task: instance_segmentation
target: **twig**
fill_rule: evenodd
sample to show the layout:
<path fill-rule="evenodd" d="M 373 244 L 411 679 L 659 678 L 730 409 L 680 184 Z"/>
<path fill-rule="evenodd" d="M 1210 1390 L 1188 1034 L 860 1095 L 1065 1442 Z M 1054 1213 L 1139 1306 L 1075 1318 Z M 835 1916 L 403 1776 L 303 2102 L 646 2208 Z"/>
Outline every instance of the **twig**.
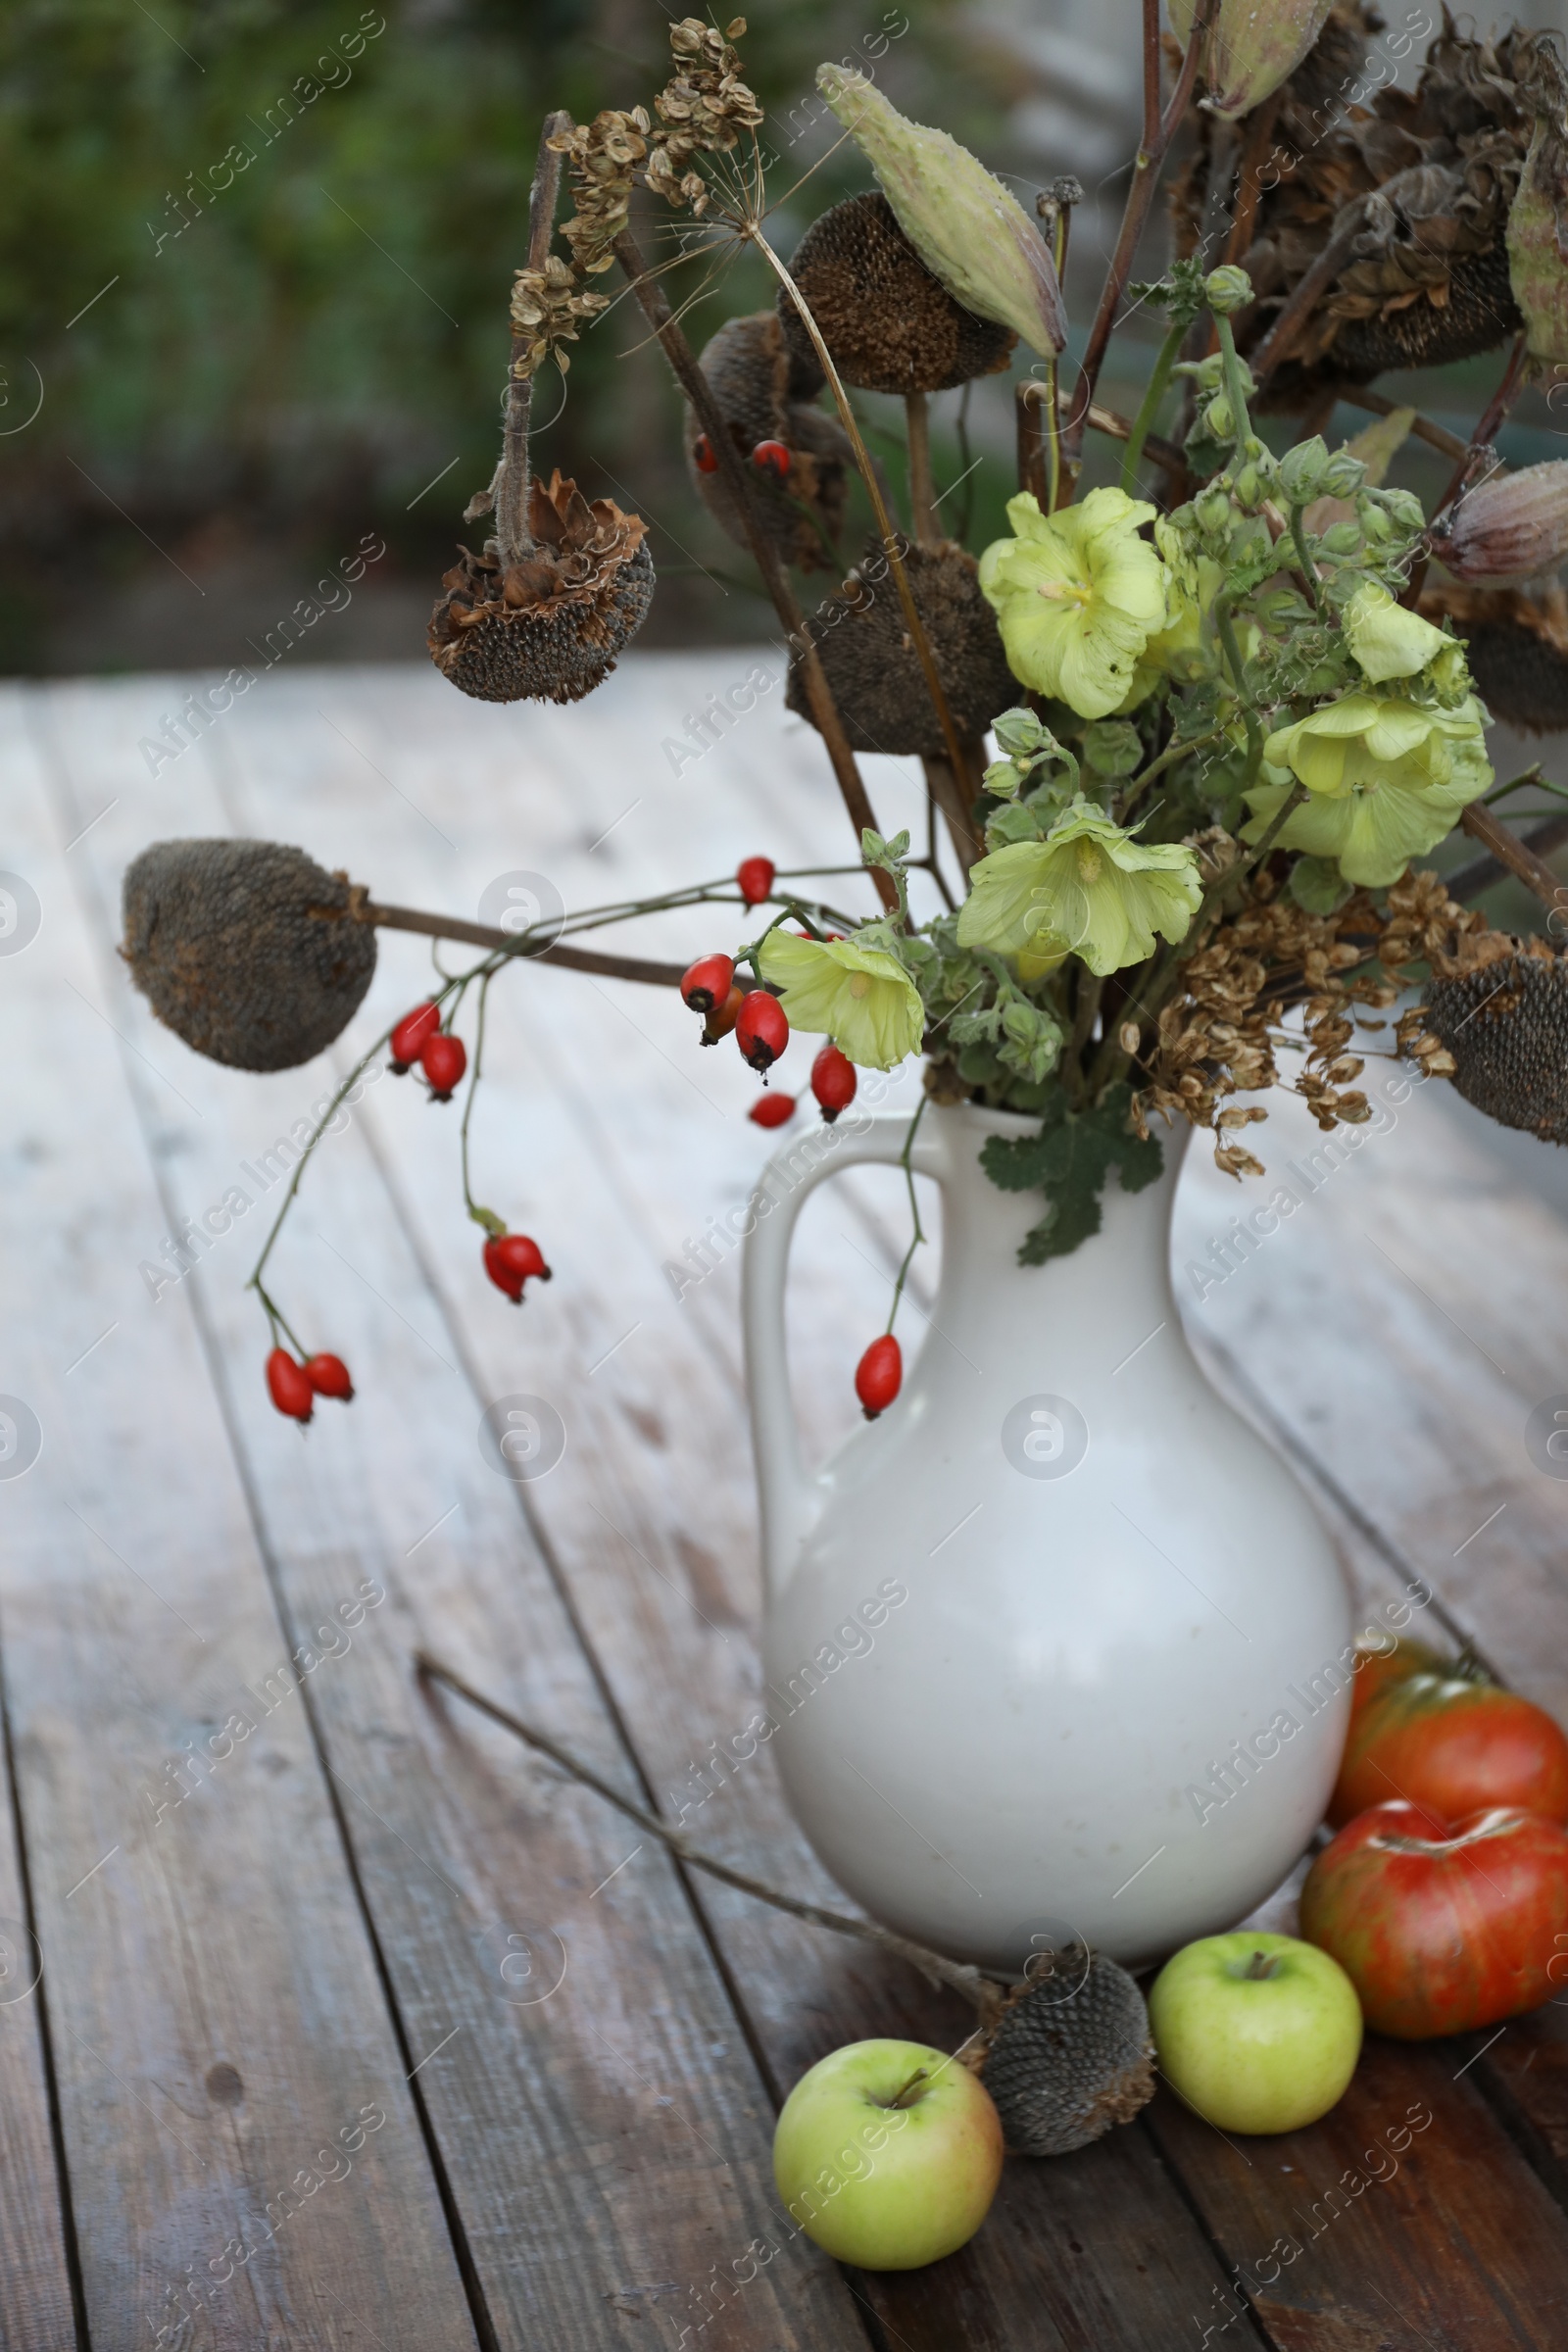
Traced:
<path fill-rule="evenodd" d="M 1339 384 L 1328 388 L 1323 396 L 1386 418 L 1403 406 L 1368 386 L 1349 384 Z M 1411 436 L 1451 459 L 1463 458 L 1469 446 L 1458 436 L 1418 412 L 1409 428 Z"/>
<path fill-rule="evenodd" d="M 1265 146 L 1270 141 L 1285 94 L 1283 84 L 1248 118 L 1246 132 L 1238 164 L 1237 209 L 1233 219 L 1223 258 L 1226 264 L 1240 264 L 1250 247 L 1262 193 L 1260 175 Z"/>
<path fill-rule="evenodd" d="M 422 1650 L 415 1652 L 414 1664 L 418 1675 L 443 1684 L 612 1805 L 648 1834 L 660 1839 L 683 1861 L 766 1903 L 816 1926 L 878 1945 L 912 1964 L 926 1976 L 958 1991 L 986 2015 L 997 1999 L 995 1984 L 976 1968 L 957 1962 L 871 1922 L 801 1900 L 702 1850 L 684 1835 L 628 1798 L 546 1734 L 493 1701 L 445 1665 Z"/>
<path fill-rule="evenodd" d="M 967 775 L 967 755 L 948 702 L 926 628 L 917 607 L 878 476 L 829 348 L 792 275 L 756 223 L 747 222 L 748 235 L 788 295 L 813 346 L 854 451 L 871 504 L 909 637 L 956 774 L 961 779 Z"/>
<path fill-rule="evenodd" d="M 1069 472 L 1076 475 L 1096 386 L 1170 141 L 1190 102 L 1217 0 L 1200 0 L 1189 44 L 1174 93 L 1162 116 L 1158 110 L 1160 48 L 1158 0 L 1143 0 L 1144 33 L 1145 136 L 1136 157 L 1121 226 L 1073 394 L 1073 404 L 1063 438 Z"/>
<path fill-rule="evenodd" d="M 780 558 L 758 515 L 745 467 L 703 372 L 658 280 L 651 276 L 630 229 L 618 234 L 612 247 L 637 299 L 705 431 L 722 478 L 740 515 L 762 579 L 797 660 L 813 724 L 821 735 L 858 841 L 865 829 L 879 830 L 856 759 L 817 652 Z M 872 868 L 872 879 L 881 901 L 890 911 L 897 906 L 897 893 L 885 869 Z"/>
<path fill-rule="evenodd" d="M 1462 902 L 1472 900 L 1489 890 L 1509 870 L 1500 858 L 1488 853 L 1444 878 L 1444 885 L 1452 899 Z M 1542 858 L 1568 840 L 1568 813 L 1551 815 L 1517 838 L 1522 848 Z"/>
<path fill-rule="evenodd" d="M 1433 514 L 1429 530 L 1455 501 L 1464 487 L 1469 471 L 1482 453 L 1490 449 L 1500 426 L 1520 389 L 1528 351 L 1528 330 L 1521 330 L 1513 346 L 1502 375 L 1484 413 L 1478 420 L 1454 473 Z"/>
<path fill-rule="evenodd" d="M 1347 226 L 1330 240 L 1303 275 L 1273 321 L 1266 336 L 1250 359 L 1255 382 L 1260 389 L 1269 374 L 1283 362 L 1318 297 L 1338 276 L 1347 262 L 1350 260 L 1364 225 L 1364 203 L 1359 203 Z"/>
<path fill-rule="evenodd" d="M 526 331 L 514 329 L 512 342 L 503 453 L 495 503 L 498 543 L 504 568 L 531 555 L 534 544 L 527 522 L 530 483 L 529 431 L 532 396 L 532 373 L 520 374 L 532 338 Z M 549 148 L 549 139 L 572 128 L 570 115 L 563 111 L 548 115 L 543 125 L 529 203 L 528 270 L 543 270 L 553 234 L 563 157 Z"/>
<path fill-rule="evenodd" d="M 1486 848 L 1491 857 L 1522 882 L 1548 909 L 1559 910 L 1568 905 L 1568 884 L 1558 877 L 1527 841 L 1509 830 L 1488 809 L 1474 802 L 1462 809 L 1459 821 L 1463 829 Z M 1450 895 L 1456 895 L 1449 883 Z"/>
<path fill-rule="evenodd" d="M 985 855 L 983 843 L 972 822 L 970 798 L 955 775 L 951 762 L 943 754 L 924 756 L 922 762 L 929 795 L 942 811 L 963 875 Z M 977 770 L 983 755 L 983 746 L 971 743 L 967 748 Z"/>
<path fill-rule="evenodd" d="M 600 976 L 627 979 L 661 987 L 678 986 L 686 965 L 575 948 L 562 943 L 530 947 L 527 937 L 458 918 L 365 900 L 354 908 L 352 918 L 381 927 L 454 941 Z M 325 909 L 317 911 L 347 918 L 347 910 Z"/>

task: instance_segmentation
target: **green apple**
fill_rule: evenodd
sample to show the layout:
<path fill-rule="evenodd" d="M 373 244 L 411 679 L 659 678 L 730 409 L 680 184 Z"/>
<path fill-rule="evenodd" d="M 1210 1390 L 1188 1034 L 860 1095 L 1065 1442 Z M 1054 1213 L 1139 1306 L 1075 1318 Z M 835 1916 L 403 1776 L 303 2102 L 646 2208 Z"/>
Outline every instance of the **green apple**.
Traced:
<path fill-rule="evenodd" d="M 818 2062 L 796 2083 L 780 2115 L 774 2139 L 774 2173 L 779 2193 L 806 2232 L 835 2258 L 872 2270 L 905 2270 L 932 2263 L 964 2245 L 984 2221 L 1000 2181 L 1004 2151 L 1002 2125 L 992 2099 L 976 2076 L 953 2056 L 924 2045 L 897 2039 L 870 2039 L 844 2046 Z"/>
<path fill-rule="evenodd" d="M 1291 1936 L 1241 1931 L 1197 1940 L 1176 1953 L 1161 1970 L 1148 2001 L 1159 2068 L 1178 2093 L 1200 2115 L 1223 2130 L 1249 2133 L 1281 2133 L 1312 2123 L 1337 2103 L 1351 2079 L 1362 2042 L 1362 2017 L 1351 1979 L 1328 1953 Z"/>

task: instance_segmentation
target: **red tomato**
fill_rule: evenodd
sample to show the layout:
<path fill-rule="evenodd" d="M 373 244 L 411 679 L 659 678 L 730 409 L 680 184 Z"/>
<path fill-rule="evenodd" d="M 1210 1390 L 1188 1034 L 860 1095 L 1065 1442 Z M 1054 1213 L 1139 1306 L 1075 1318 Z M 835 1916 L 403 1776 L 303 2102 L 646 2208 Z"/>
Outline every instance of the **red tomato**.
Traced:
<path fill-rule="evenodd" d="M 1407 1636 L 1379 1639 L 1365 1634 L 1355 1643 L 1354 1676 L 1351 1688 L 1351 1724 L 1352 1728 L 1365 1707 L 1391 1685 L 1418 1673 L 1451 1673 L 1452 1662 L 1427 1644 Z"/>
<path fill-rule="evenodd" d="M 1300 1934 L 1335 1958 L 1352 1979 L 1369 2026 L 1400 2039 L 1417 2039 L 1477 2029 L 1527 2012 L 1552 1997 L 1568 1976 L 1568 1833 L 1550 1821 L 1516 1808 L 1492 1808 L 1449 1826 L 1423 1806 L 1397 1801 L 1374 1805 L 1346 1827 L 1314 1860 L 1300 1898 Z"/>
<path fill-rule="evenodd" d="M 1489 1683 L 1424 1672 L 1396 1681 L 1379 1692 L 1354 1716 L 1327 1818 L 1337 1828 L 1374 1804 L 1400 1798 L 1426 1806 L 1449 1821 L 1497 1804 L 1520 1807 L 1559 1822 L 1568 1821 L 1568 1740 L 1551 1717 L 1527 1699 Z"/>

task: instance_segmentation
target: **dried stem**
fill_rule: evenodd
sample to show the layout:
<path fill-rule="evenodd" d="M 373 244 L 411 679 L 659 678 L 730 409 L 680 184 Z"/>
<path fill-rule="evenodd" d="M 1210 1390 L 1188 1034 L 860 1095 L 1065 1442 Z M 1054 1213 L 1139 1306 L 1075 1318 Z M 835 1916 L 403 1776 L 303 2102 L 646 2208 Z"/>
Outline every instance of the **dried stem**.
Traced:
<path fill-rule="evenodd" d="M 1268 375 L 1288 357 L 1295 339 L 1320 295 L 1331 285 L 1353 255 L 1355 245 L 1364 225 L 1364 206 L 1358 206 L 1348 224 L 1325 246 L 1287 300 L 1250 362 L 1256 384 L 1261 387 Z"/>
<path fill-rule="evenodd" d="M 755 223 L 747 223 L 747 233 L 787 292 L 811 341 L 833 395 L 867 491 L 897 589 L 906 623 L 956 775 L 967 783 L 967 756 L 948 703 L 925 627 L 915 604 L 900 546 L 873 463 L 829 349 L 790 272 Z"/>
<path fill-rule="evenodd" d="M 928 405 L 925 393 L 913 392 L 905 395 L 907 444 L 909 499 L 913 531 L 917 543 L 927 547 L 936 545 L 941 535 L 937 523 L 931 460 Z"/>
<path fill-rule="evenodd" d="M 1170 142 L 1190 101 L 1217 0 L 1200 0 L 1192 33 L 1173 96 L 1161 116 L 1158 106 L 1160 52 L 1158 0 L 1143 0 L 1144 43 L 1145 136 L 1134 162 L 1133 177 L 1116 245 L 1092 326 L 1063 437 L 1068 477 L 1075 480 L 1096 386 Z"/>
<path fill-rule="evenodd" d="M 971 815 L 972 796 L 956 777 L 950 760 L 943 755 L 925 756 L 922 762 L 929 795 L 942 811 L 961 873 L 966 876 L 973 865 L 985 855 L 983 840 L 975 830 Z M 969 750 L 977 770 L 983 758 L 983 746 L 971 743 Z"/>
<path fill-rule="evenodd" d="M 758 516 L 746 468 L 712 396 L 711 389 L 658 281 L 651 276 L 629 228 L 618 235 L 612 247 L 635 295 L 707 435 L 722 478 L 741 516 L 760 572 L 797 660 L 812 719 L 825 744 L 858 842 L 864 829 L 878 830 L 866 790 L 817 652 L 780 558 Z M 871 876 L 885 908 L 896 909 L 898 896 L 890 875 L 875 867 Z"/>
<path fill-rule="evenodd" d="M 514 329 L 512 342 L 503 453 L 496 493 L 497 539 L 504 567 L 532 555 L 534 543 L 526 521 L 530 483 L 529 432 L 532 395 L 532 373 L 519 374 L 533 338 L 526 332 Z M 530 191 L 527 268 L 536 272 L 544 268 L 553 234 L 563 159 L 547 145 L 551 138 L 571 130 L 570 115 L 560 110 L 548 115 L 542 127 L 534 177 Z"/>
<path fill-rule="evenodd" d="M 1226 264 L 1239 264 L 1250 246 L 1262 191 L 1260 174 L 1264 157 L 1286 92 L 1283 85 L 1250 115 L 1238 166 L 1237 209 L 1233 218 L 1223 259 Z"/>
<path fill-rule="evenodd" d="M 1502 375 L 1485 411 L 1478 420 L 1458 465 L 1432 517 L 1433 524 L 1449 509 L 1465 486 L 1467 475 L 1482 453 L 1490 449 L 1499 428 L 1521 388 L 1528 352 L 1528 330 L 1521 330 L 1513 346 Z"/>
<path fill-rule="evenodd" d="M 1499 857 L 1488 853 L 1444 878 L 1445 886 L 1451 898 L 1462 903 L 1471 901 L 1495 885 L 1509 869 Z M 1516 839 L 1520 848 L 1543 858 L 1568 840 L 1568 812 L 1549 816 Z"/>
<path fill-rule="evenodd" d="M 585 950 L 559 943 L 546 946 L 530 946 L 516 934 L 468 921 L 399 906 L 379 905 L 367 899 L 355 906 L 352 918 L 377 926 L 454 941 L 599 976 L 627 979 L 661 987 L 678 986 L 686 965 Z M 312 911 L 336 914 L 346 910 L 324 909 Z"/>
<path fill-rule="evenodd" d="M 1559 910 L 1568 905 L 1568 888 L 1533 847 L 1511 831 L 1479 803 L 1471 803 L 1460 812 L 1460 826 L 1484 847 L 1494 860 L 1521 881 L 1548 909 Z"/>
<path fill-rule="evenodd" d="M 415 1654 L 415 1669 L 423 1677 L 441 1683 L 529 1745 L 543 1753 L 570 1777 L 590 1788 L 685 1862 L 772 1906 L 812 1924 L 879 1946 L 911 1963 L 927 1977 L 959 1992 L 986 2015 L 997 2000 L 992 1982 L 974 1967 L 959 1963 L 868 1921 L 801 1900 L 700 1849 L 687 1837 L 628 1798 L 550 1737 L 493 1701 L 445 1665 L 421 1650 Z"/>

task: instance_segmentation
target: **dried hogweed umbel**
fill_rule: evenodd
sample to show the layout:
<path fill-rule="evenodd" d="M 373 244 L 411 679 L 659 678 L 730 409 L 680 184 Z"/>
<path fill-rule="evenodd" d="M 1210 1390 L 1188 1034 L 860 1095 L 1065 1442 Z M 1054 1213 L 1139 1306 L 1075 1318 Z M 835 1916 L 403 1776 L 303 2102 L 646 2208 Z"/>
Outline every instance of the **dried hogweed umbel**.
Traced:
<path fill-rule="evenodd" d="M 1332 914 L 1309 913 L 1279 892 L 1266 870 L 1251 878 L 1248 900 L 1184 965 L 1180 992 L 1162 1009 L 1134 1118 L 1144 1134 L 1151 1111 L 1178 1114 L 1218 1134 L 1215 1163 L 1232 1175 L 1263 1173 L 1260 1161 L 1227 1134 L 1267 1116 L 1262 1106 L 1234 1104 L 1227 1098 L 1284 1083 L 1276 1056 L 1282 1048 L 1305 1053 L 1295 1086 L 1324 1133 L 1341 1123 L 1361 1124 L 1371 1116 L 1365 1094 L 1353 1086 L 1365 1063 L 1352 1050 L 1357 1029 L 1382 1030 L 1384 1022 L 1363 1020 L 1356 1007 L 1385 1008 L 1395 1002 L 1418 961 L 1438 970 L 1468 968 L 1489 932 L 1485 916 L 1456 905 L 1434 873 L 1408 874 L 1389 890 L 1385 906 L 1358 891 Z M 1418 1014 L 1399 1022 L 1398 1046 L 1431 1075 L 1451 1075 L 1454 1064 L 1439 1038 L 1425 1034 Z M 1284 1031 L 1286 1013 L 1300 1008 L 1301 1033 Z"/>

